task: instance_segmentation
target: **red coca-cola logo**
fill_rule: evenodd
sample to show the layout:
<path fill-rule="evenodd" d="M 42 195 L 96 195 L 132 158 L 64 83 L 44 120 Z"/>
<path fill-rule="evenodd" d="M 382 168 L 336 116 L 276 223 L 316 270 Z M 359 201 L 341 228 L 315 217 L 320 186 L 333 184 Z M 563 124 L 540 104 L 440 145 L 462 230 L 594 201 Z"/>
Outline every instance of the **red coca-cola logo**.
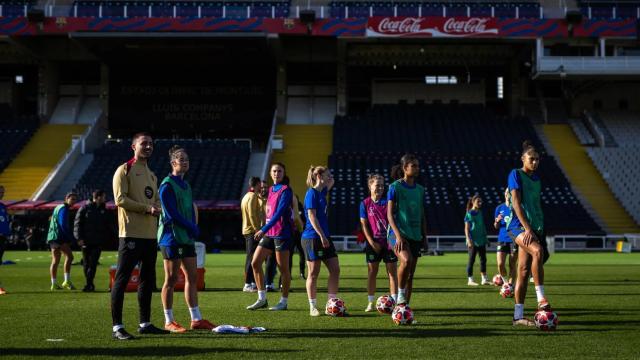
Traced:
<path fill-rule="evenodd" d="M 474 18 L 470 18 L 467 20 L 457 20 L 454 18 L 449 18 L 445 23 L 443 28 L 443 32 L 448 33 L 458 34 L 481 33 L 486 32 L 486 24 L 488 21 L 488 19 Z"/>
<path fill-rule="evenodd" d="M 420 32 L 421 27 L 421 23 L 424 19 L 408 17 L 400 20 L 392 20 L 389 18 L 385 18 L 381 20 L 378 26 L 378 32 L 383 33 L 415 33 Z"/>

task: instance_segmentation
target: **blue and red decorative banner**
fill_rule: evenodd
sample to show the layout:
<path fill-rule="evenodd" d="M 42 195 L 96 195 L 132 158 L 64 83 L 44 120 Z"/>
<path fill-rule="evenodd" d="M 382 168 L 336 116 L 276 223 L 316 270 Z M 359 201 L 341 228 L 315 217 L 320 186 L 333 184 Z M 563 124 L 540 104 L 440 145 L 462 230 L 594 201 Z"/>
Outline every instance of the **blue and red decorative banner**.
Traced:
<path fill-rule="evenodd" d="M 560 38 L 569 37 L 570 29 L 565 19 L 532 19 L 464 17 L 373 17 L 371 18 L 330 19 L 320 19 L 314 22 L 310 30 L 312 35 L 319 36 L 348 37 L 397 37 L 464 38 L 474 37 L 485 38 Z M 72 18 L 68 17 L 46 18 L 42 24 L 30 22 L 24 17 L 8 18 L 0 18 L 0 35 L 20 36 L 25 35 L 47 35 L 66 34 L 72 32 L 230 32 L 305 35 L 309 34 L 309 28 L 298 19 L 275 19 L 263 18 L 237 19 L 215 18 Z M 637 37 L 637 19 L 625 20 L 587 20 L 572 27 L 573 37 L 610 37 L 633 38 Z"/>
<path fill-rule="evenodd" d="M 393 38 L 404 37 L 461 38 L 479 37 L 484 38 L 560 38 L 569 36 L 569 28 L 567 22 L 561 19 L 526 19 L 504 18 L 456 17 L 374 17 L 368 19 L 366 37 L 389 37 Z M 599 21 L 595 23 L 587 22 L 575 26 L 573 35 L 578 37 L 605 36 L 636 37 L 636 20 L 626 20 L 624 21 Z"/>

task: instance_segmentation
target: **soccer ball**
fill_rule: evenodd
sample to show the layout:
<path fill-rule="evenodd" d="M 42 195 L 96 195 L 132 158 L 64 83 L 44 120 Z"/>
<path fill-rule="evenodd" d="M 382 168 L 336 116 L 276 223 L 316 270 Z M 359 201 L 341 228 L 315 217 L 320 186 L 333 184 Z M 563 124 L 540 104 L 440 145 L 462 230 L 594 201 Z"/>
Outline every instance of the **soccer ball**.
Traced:
<path fill-rule="evenodd" d="M 332 298 L 327 301 L 325 313 L 330 316 L 335 317 L 341 317 L 345 316 L 346 308 L 343 300 L 342 300 L 338 298 Z"/>
<path fill-rule="evenodd" d="M 393 311 L 395 304 L 395 302 L 393 298 L 389 295 L 382 295 L 377 299 L 376 306 L 377 311 L 381 314 L 391 314 Z"/>
<path fill-rule="evenodd" d="M 501 286 L 503 285 L 503 281 L 501 276 L 502 275 L 498 274 L 493 277 L 493 284 L 496 286 Z"/>
<path fill-rule="evenodd" d="M 391 316 L 393 321 L 396 325 L 408 325 L 412 324 L 414 319 L 413 317 L 413 313 L 410 307 L 406 305 L 399 305 L 394 308 Z"/>
<path fill-rule="evenodd" d="M 500 291 L 500 295 L 504 298 L 512 298 L 514 295 L 514 290 L 512 285 L 508 283 L 506 283 L 502 285 Z"/>
<path fill-rule="evenodd" d="M 555 312 L 543 310 L 540 310 L 535 313 L 534 317 L 534 321 L 537 328 L 543 331 L 553 331 L 557 329 L 558 323 L 558 317 Z"/>

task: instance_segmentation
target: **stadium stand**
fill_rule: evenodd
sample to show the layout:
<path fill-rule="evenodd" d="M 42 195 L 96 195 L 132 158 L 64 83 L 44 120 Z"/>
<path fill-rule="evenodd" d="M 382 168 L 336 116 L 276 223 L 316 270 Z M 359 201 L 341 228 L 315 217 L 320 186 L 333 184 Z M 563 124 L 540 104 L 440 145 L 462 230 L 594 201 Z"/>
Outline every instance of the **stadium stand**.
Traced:
<path fill-rule="evenodd" d="M 583 119 L 570 119 L 569 124 L 573 130 L 579 141 L 581 145 L 594 145 L 596 142 L 593 136 L 587 128 L 582 120 Z"/>
<path fill-rule="evenodd" d="M 540 5 L 536 2 L 425 2 L 405 2 L 377 1 L 370 2 L 366 1 L 333 1 L 329 3 L 331 17 L 341 18 L 354 17 L 385 16 L 445 16 L 457 16 L 488 17 L 492 16 L 492 9 L 494 17 L 540 18 Z"/>
<path fill-rule="evenodd" d="M 7 0 L 0 0 L 0 16 L 11 17 L 26 16 L 28 10 L 34 5 L 35 1 L 29 1 Z"/>
<path fill-rule="evenodd" d="M 37 120 L 30 118 L 16 120 L 12 119 L 7 108 L 3 106 L 0 110 L 0 153 L 3 155 L 0 159 L 0 174 L 7 167 L 30 140 L 38 125 Z"/>
<path fill-rule="evenodd" d="M 587 149 L 588 154 L 591 159 L 616 197 L 639 225 L 640 223 L 640 192 L 637 179 L 640 178 L 640 146 L 637 141 L 640 137 L 640 122 L 636 113 L 619 111 L 607 111 L 599 114 L 610 133 L 614 138 L 619 147 L 596 147 Z"/>
<path fill-rule="evenodd" d="M 617 19 L 638 18 L 639 14 L 640 2 L 634 1 L 597 0 L 583 0 L 578 2 L 580 10 L 584 17 L 591 19 Z"/>
<path fill-rule="evenodd" d="M 569 125 L 558 124 L 556 125 L 543 125 L 543 131 L 563 167 L 565 173 L 573 185 L 582 195 L 600 219 L 608 232 L 617 234 L 638 231 L 638 227 L 611 191 L 579 142 Z"/>
<path fill-rule="evenodd" d="M 303 202 L 306 190 L 306 179 L 310 165 L 327 165 L 327 160 L 332 149 L 332 127 L 327 125 L 290 125 L 282 124 L 277 126 L 276 130 L 276 134 L 282 136 L 284 143 L 284 149 L 279 152 L 275 152 L 271 161 L 285 163 L 287 173 L 291 180 L 291 186 L 301 202 Z M 305 162 L 300 161 L 301 156 L 304 156 Z"/>
<path fill-rule="evenodd" d="M 421 160 L 421 183 L 426 184 L 427 215 L 430 233 L 442 235 L 459 234 L 463 226 L 464 207 L 469 196 L 478 193 L 485 199 L 484 211 L 485 219 L 491 219 L 496 206 L 503 201 L 502 194 L 510 170 L 520 166 L 521 140 L 532 139 L 542 151 L 543 160 L 540 170 L 543 181 L 543 204 L 549 233 L 600 232 L 599 228 L 579 202 L 554 158 L 546 154 L 531 124 L 525 119 L 514 119 L 496 116 L 481 105 L 377 105 L 364 114 L 337 118 L 334 127 L 334 151 L 329 160 L 330 167 L 334 169 L 336 180 L 335 190 L 331 192 L 330 204 L 332 213 L 330 220 L 335 233 L 351 235 L 358 227 L 357 212 L 360 201 L 367 195 L 366 179 L 369 173 L 380 173 L 388 179 L 390 168 L 398 162 L 403 152 L 415 152 Z M 564 216 L 568 211 L 576 215 L 569 223 Z"/>
<path fill-rule="evenodd" d="M 0 183 L 6 186 L 5 198 L 9 200 L 19 200 L 30 199 L 42 183 L 70 148 L 73 135 L 83 134 L 87 125 L 68 125 L 44 124 L 38 128 L 28 142 L 11 163 L 0 174 Z"/>
<path fill-rule="evenodd" d="M 194 199 L 201 200 L 236 200 L 240 198 L 250 152 L 248 142 L 240 141 L 214 139 L 202 140 L 161 140 L 155 140 L 154 154 L 150 161 L 149 165 L 160 180 L 170 172 L 167 152 L 172 145 L 177 144 L 186 148 L 191 161 L 189 173 L 185 176 L 193 188 Z M 94 152 L 94 159 L 74 189 L 83 199 L 88 198 L 95 188 L 105 189 L 108 199 L 113 200 L 112 187 L 112 179 L 116 168 L 131 158 L 132 154 L 129 141 L 114 142 L 110 140 Z"/>
<path fill-rule="evenodd" d="M 70 11 L 72 16 L 85 17 L 210 17 L 240 18 L 257 17 L 277 18 L 288 17 L 290 5 L 289 1 L 261 1 L 255 2 L 239 1 L 137 1 L 76 1 Z"/>

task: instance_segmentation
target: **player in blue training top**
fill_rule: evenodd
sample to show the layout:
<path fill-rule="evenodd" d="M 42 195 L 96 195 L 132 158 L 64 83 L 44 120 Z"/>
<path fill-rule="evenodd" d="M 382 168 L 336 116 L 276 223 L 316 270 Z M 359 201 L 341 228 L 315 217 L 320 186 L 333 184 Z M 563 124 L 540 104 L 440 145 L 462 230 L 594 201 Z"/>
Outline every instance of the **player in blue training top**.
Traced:
<path fill-rule="evenodd" d="M 497 249 L 497 266 L 503 283 L 507 283 L 512 284 L 514 277 L 514 273 L 517 254 L 517 248 L 507 233 L 506 225 L 511 216 L 509 190 L 505 189 L 504 195 L 505 199 L 505 203 L 498 205 L 495 210 L 494 221 L 494 228 L 499 230 Z M 508 279 L 505 265 L 506 257 L 509 256 L 509 268 Z"/>
<path fill-rule="evenodd" d="M 540 162 L 540 156 L 534 145 L 529 141 L 524 141 L 523 146 L 522 158 L 523 168 L 512 170 L 508 178 L 508 184 L 510 195 L 512 216 L 507 223 L 507 233 L 518 247 L 518 272 L 515 289 L 515 305 L 513 321 L 513 325 L 535 326 L 534 322 L 523 317 L 524 304 L 527 288 L 527 279 L 530 273 L 533 276 L 538 304 L 538 309 L 550 311 L 551 307 L 544 294 L 544 272 L 543 265 L 549 257 L 544 232 L 544 218 L 541 203 L 541 181 L 536 171 Z"/>

